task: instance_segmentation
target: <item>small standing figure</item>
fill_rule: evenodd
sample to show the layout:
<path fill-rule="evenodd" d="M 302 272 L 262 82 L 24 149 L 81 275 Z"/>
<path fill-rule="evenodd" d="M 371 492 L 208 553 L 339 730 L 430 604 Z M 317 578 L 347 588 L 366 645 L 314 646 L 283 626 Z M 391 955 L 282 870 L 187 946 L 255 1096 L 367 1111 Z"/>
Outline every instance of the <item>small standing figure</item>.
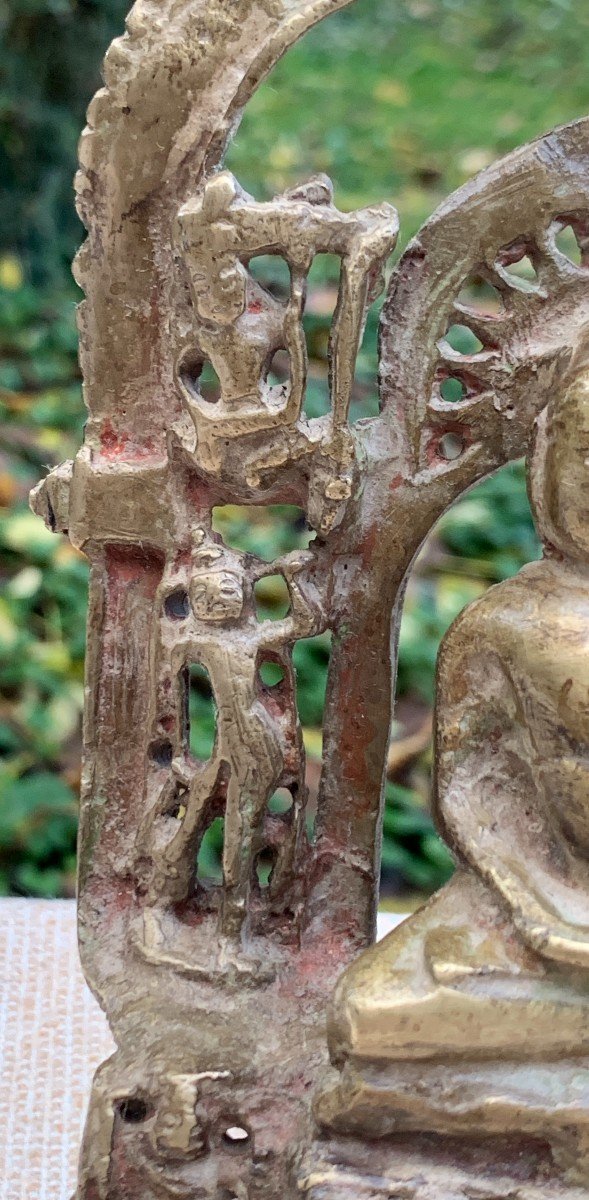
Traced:
<path fill-rule="evenodd" d="M 351 494 L 354 452 L 347 422 L 357 354 L 361 342 L 367 309 L 383 287 L 382 266 L 394 247 L 398 230 L 397 212 L 387 204 L 343 214 L 333 204 L 332 186 L 327 177 L 320 176 L 268 203 L 258 203 L 245 193 L 228 171 L 208 180 L 201 198 L 186 204 L 178 214 L 178 239 L 187 269 L 197 324 L 177 362 L 177 380 L 193 427 L 182 426 L 182 440 L 206 472 L 234 481 L 241 477 L 248 488 L 259 488 L 275 471 L 301 459 L 313 459 L 305 468 L 309 479 L 309 516 L 312 523 L 325 535 L 342 515 L 342 504 Z M 303 413 L 307 374 L 307 351 L 302 322 L 308 272 L 317 253 L 332 253 L 342 258 L 338 299 L 329 345 L 331 412 L 325 417 L 307 420 Z M 285 303 L 275 297 L 247 271 L 249 260 L 263 254 L 279 254 L 290 267 L 290 293 Z M 220 385 L 220 398 L 212 403 L 201 393 L 199 379 L 207 361 L 216 370 Z M 288 353 L 290 378 L 286 384 L 270 385 L 268 378 L 274 356 L 279 350 Z"/>
<path fill-rule="evenodd" d="M 221 926 L 224 936 L 238 941 L 247 913 L 248 901 L 256 860 L 263 846 L 264 823 L 270 798 L 279 785 L 291 786 L 294 807 L 284 843 L 277 847 L 274 887 L 292 872 L 304 811 L 303 749 L 296 719 L 290 652 L 295 640 L 319 633 L 324 626 L 318 593 L 312 583 L 300 576 L 314 559 L 308 551 L 293 552 L 272 564 L 254 563 L 198 531 L 189 561 L 168 567 L 159 590 L 156 614 L 158 633 L 154 654 L 156 711 L 154 717 L 155 801 L 147 815 L 140 836 L 141 851 L 153 862 L 147 904 L 165 906 L 187 900 L 194 891 L 197 852 L 206 828 L 216 816 L 225 815 Z M 190 755 L 186 716 L 189 667 L 196 663 L 208 673 L 216 709 L 216 736 L 210 760 L 202 764 Z M 255 610 L 253 585 L 258 578 L 279 572 L 286 579 L 291 606 L 287 615 L 278 621 L 258 621 Z M 266 659 L 280 663 L 285 673 L 282 701 L 274 701 L 261 681 L 260 668 Z M 168 779 L 161 785 L 161 765 L 168 771 Z"/>
<path fill-rule="evenodd" d="M 585 371 L 540 416 L 530 468 L 530 491 L 545 555 L 468 607 L 447 634 L 438 659 L 435 805 L 440 829 L 456 856 L 458 870 L 449 884 L 387 939 L 362 955 L 343 975 L 329 1016 L 332 1059 L 343 1070 L 338 1084 L 320 1097 L 316 1110 L 322 1123 L 335 1129 L 380 1134 L 423 1130 L 454 1135 L 531 1135 L 551 1143 L 556 1158 L 583 1187 L 589 1181 L 589 377 Z"/>

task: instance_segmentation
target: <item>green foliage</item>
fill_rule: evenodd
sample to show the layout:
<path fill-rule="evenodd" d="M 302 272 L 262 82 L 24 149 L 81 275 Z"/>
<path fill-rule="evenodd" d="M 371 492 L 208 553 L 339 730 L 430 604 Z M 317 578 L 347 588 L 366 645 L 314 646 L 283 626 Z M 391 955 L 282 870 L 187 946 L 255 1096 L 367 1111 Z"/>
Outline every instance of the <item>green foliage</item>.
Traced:
<path fill-rule="evenodd" d="M 383 832 L 382 869 L 385 885 L 398 891 L 408 886 L 420 893 L 430 893 L 447 881 L 453 872 L 453 863 L 449 852 L 433 830 L 430 813 L 420 802 L 415 792 L 408 788 L 389 782 L 386 787 Z"/>
<path fill-rule="evenodd" d="M 307 728 L 315 728 L 321 725 L 324 704 L 331 645 L 331 634 L 327 632 L 318 636 L 299 640 L 294 647 L 293 660 L 297 676 L 297 703 L 302 725 Z"/>
<path fill-rule="evenodd" d="M 458 502 L 442 517 L 421 556 L 408 590 L 400 636 L 399 675 L 399 690 L 401 694 L 414 691 L 427 701 L 433 701 L 434 667 L 440 640 L 452 622 L 465 605 L 477 599 L 488 586 L 511 576 L 527 562 L 539 557 L 540 549 L 527 498 L 524 463 L 518 462 L 510 464 L 475 488 Z"/>
<path fill-rule="evenodd" d="M 80 439 L 84 417 L 76 359 L 75 304 L 78 298 L 68 267 L 82 233 L 71 198 L 76 147 L 86 105 L 99 81 L 99 60 L 110 39 L 122 30 L 127 0 L 0 0 L 0 579 L 0 890 L 29 895 L 72 894 L 83 681 L 86 563 L 65 541 L 48 534 L 27 510 L 27 491 L 49 465 L 73 455 Z M 313 31 L 284 58 L 253 99 L 227 159 L 246 188 L 264 198 L 317 170 L 333 175 L 338 203 L 345 208 L 389 198 L 400 208 L 403 245 L 440 200 L 469 176 L 520 142 L 589 110 L 589 11 L 581 0 L 419 0 L 360 0 Z M 539 552 L 525 493 L 523 469 L 518 463 L 474 490 L 442 518 L 417 562 L 408 591 L 400 642 L 398 735 L 426 719 L 432 705 L 434 664 L 440 637 L 463 606 Z M 387 890 L 427 892 L 447 878 L 452 864 L 432 828 L 429 812 L 428 750 L 407 760 L 387 786 L 382 875 Z M 270 560 L 308 543 L 309 533 L 299 511 L 283 506 L 275 509 L 217 509 L 214 524 L 226 541 Z M 326 350 L 337 280 L 335 260 L 323 255 L 313 267 L 305 323 L 310 356 L 308 415 L 327 411 Z M 299 643 L 295 650 L 298 697 L 314 791 L 321 757 L 321 724 L 330 646 L 325 635 Z M 358 366 L 352 419 L 376 412 L 376 309 L 371 310 Z M 214 739 L 214 708 L 206 681 L 195 674 L 189 698 L 193 752 L 205 758 Z M 209 877 L 218 876 L 223 830 L 216 821 L 202 852 L 202 871 Z M 267 255 L 255 268 L 278 293 L 286 287 L 283 263 Z M 263 616 L 279 616 L 280 593 L 268 580 L 260 600 Z"/>
<path fill-rule="evenodd" d="M 455 505 L 442 519 L 439 526 L 439 534 L 449 551 L 460 558 L 468 560 L 468 572 L 490 582 L 497 582 L 511 576 L 525 563 L 538 557 L 540 553 L 539 541 L 531 519 L 526 490 L 525 471 L 523 461 L 509 465 L 485 482 Z"/>
<path fill-rule="evenodd" d="M 111 38 L 123 32 L 127 0 L 0 0 L 0 34 L 2 41 L 0 81 L 0 246 L 18 252 L 34 280 L 61 284 L 82 233 L 73 207 L 72 182 L 77 142 L 84 123 L 85 110 L 94 90 L 100 85 L 100 60 Z"/>
<path fill-rule="evenodd" d="M 26 894 L 53 896 L 63 888 L 64 876 L 71 881 L 75 868 L 75 854 L 77 819 L 77 807 L 73 792 L 59 777 L 46 771 L 26 773 L 18 779 L 2 779 L 2 802 L 0 809 L 0 894 L 7 894 L 13 890 Z"/>
<path fill-rule="evenodd" d="M 588 88 L 587 75 L 589 13 L 583 0 L 459 0 L 410 0 L 406 3 L 359 0 L 322 24 L 291 50 L 251 101 L 228 160 L 246 188 L 259 192 L 261 183 L 267 195 L 292 184 L 309 170 L 325 171 L 333 178 L 342 207 L 392 198 L 401 212 L 403 242 L 410 237 L 441 199 L 500 154 L 554 126 L 587 112 Z"/>
<path fill-rule="evenodd" d="M 197 863 L 197 877 L 200 883 L 205 884 L 209 883 L 216 884 L 221 882 L 222 876 L 221 858 L 223 853 L 224 831 L 224 819 L 220 818 L 215 818 L 207 830 L 200 846 Z"/>
<path fill-rule="evenodd" d="M 306 548 L 311 537 L 303 510 L 291 505 L 247 506 L 230 505 L 213 509 L 213 530 L 221 536 L 227 545 L 257 556 L 269 562 L 292 550 Z"/>

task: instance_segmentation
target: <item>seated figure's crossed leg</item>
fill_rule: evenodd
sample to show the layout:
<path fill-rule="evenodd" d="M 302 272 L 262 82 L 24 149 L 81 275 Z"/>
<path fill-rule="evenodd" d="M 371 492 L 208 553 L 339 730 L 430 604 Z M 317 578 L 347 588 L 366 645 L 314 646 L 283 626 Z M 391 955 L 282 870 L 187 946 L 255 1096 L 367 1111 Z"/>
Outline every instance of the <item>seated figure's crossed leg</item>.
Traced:
<path fill-rule="evenodd" d="M 417 913 L 352 963 L 339 983 L 330 1015 L 329 1034 L 332 1061 L 343 1069 L 336 1085 L 325 1088 L 315 1104 L 319 1124 L 336 1131 L 386 1135 L 402 1131 L 493 1135 L 511 1130 L 551 1138 L 554 1150 L 567 1164 L 575 1160 L 584 1179 L 589 1177 L 589 1031 L 586 1020 L 587 995 L 582 980 L 566 979 L 526 948 L 514 932 L 494 894 L 471 873 L 459 870 L 449 884 Z"/>

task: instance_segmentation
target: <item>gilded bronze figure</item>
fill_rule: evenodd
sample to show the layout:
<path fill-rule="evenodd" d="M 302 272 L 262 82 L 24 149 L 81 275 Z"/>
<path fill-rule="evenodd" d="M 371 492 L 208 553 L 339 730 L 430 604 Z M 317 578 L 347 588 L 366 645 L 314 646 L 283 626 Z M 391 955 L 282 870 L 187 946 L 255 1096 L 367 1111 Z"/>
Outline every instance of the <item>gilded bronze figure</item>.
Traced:
<path fill-rule="evenodd" d="M 585 765 L 585 473 L 589 449 L 586 354 L 589 319 L 589 120 L 557 129 L 495 164 L 448 199 L 419 232 L 390 275 L 380 323 L 379 415 L 353 425 L 349 411 L 354 365 L 368 305 L 383 286 L 383 269 L 397 237 L 397 213 L 387 204 L 345 215 L 336 208 L 328 179 L 319 177 L 261 204 L 221 168 L 225 145 L 255 87 L 293 42 L 343 0 L 138 0 L 109 52 L 81 143 L 77 206 L 89 234 L 74 268 L 85 295 L 79 321 L 88 423 L 77 459 L 51 472 L 32 494 L 33 509 L 86 553 L 91 563 L 78 904 L 80 947 L 86 979 L 106 1011 L 118 1048 L 94 1081 L 80 1167 L 77 1200 L 530 1200 L 582 1200 L 587 1194 L 585 1027 L 587 955 Z M 382 799 L 399 620 L 408 569 L 428 532 L 448 505 L 476 481 L 528 450 L 534 420 L 543 410 L 531 478 L 546 557 L 464 614 L 444 645 L 439 676 L 437 788 L 440 821 L 460 863 L 453 883 L 382 947 L 367 950 L 374 935 Z M 304 748 L 297 716 L 291 651 L 297 639 L 328 629 L 333 635 L 315 838 L 308 838 Z M 308 549 L 269 563 L 235 552 L 213 529 L 212 509 L 221 504 L 298 504 L 315 535 Z M 330 412 L 317 420 L 305 414 L 306 352 L 302 323 L 307 275 L 315 255 L 328 251 L 341 258 L 339 297 L 331 333 Z M 217 710 L 216 741 L 206 762 L 190 751 L 186 698 L 190 668 L 207 672 Z M 271 628 L 255 620 L 254 587 L 263 574 L 282 575 L 290 611 Z M 201 881 L 195 868 L 204 831 L 219 816 L 225 821 L 222 882 Z M 291 272 L 288 295 L 280 300 L 258 282 L 250 261 L 262 252 L 282 257 Z M 475 355 L 456 354 L 446 336 L 456 321 L 469 327 L 482 345 Z M 494 312 L 472 309 L 467 288 L 474 276 L 494 286 Z M 575 231 L 582 261 L 575 265 L 558 249 L 557 234 L 567 224 Z M 204 370 L 215 370 L 221 394 L 213 404 L 202 383 Z M 527 257 L 536 274 L 526 289 L 511 268 Z M 275 353 L 289 361 L 285 383 L 270 380 Z M 256 869 L 262 852 L 274 863 L 267 885 Z M 263 682 L 267 660 L 281 668 L 279 684 Z M 277 787 L 291 798 L 279 815 L 270 804 Z"/>
<path fill-rule="evenodd" d="M 316 1111 L 329 1127 L 371 1135 L 410 1130 L 468 1134 L 530 1133 L 548 1140 L 570 1179 L 589 1186 L 589 1032 L 587 1024 L 589 950 L 587 705 L 589 632 L 589 375 L 584 368 L 563 394 L 557 392 L 539 418 L 529 472 L 531 498 L 545 550 L 542 560 L 523 569 L 515 578 L 492 588 L 457 619 L 440 648 L 437 677 L 435 805 L 440 829 L 455 854 L 458 868 L 451 882 L 402 927 L 353 963 L 338 985 L 329 1020 L 332 1059 L 343 1066 L 342 1080 L 319 1100 Z"/>

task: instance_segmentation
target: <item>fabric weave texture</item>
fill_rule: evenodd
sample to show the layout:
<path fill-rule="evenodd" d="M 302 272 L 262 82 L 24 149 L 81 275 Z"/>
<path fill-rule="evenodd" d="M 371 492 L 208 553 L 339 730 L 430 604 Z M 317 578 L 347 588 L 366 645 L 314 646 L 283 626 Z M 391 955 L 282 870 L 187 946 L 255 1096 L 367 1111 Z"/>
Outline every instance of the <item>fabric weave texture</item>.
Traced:
<path fill-rule="evenodd" d="M 75 1188 L 78 1153 L 93 1072 L 114 1047 L 104 1015 L 84 982 L 76 949 L 75 902 L 8 899 L 0 901 L 0 1200 L 68 1200 Z"/>

